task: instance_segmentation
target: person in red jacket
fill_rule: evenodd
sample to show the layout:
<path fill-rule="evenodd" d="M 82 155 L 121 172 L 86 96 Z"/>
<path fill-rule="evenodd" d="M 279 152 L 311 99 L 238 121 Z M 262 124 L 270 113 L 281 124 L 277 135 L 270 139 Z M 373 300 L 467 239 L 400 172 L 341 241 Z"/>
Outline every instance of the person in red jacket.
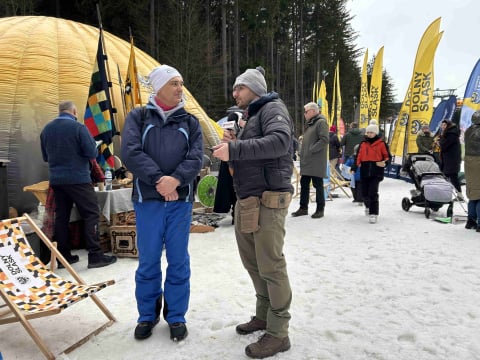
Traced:
<path fill-rule="evenodd" d="M 379 213 L 379 183 L 383 180 L 384 174 L 384 168 L 390 159 L 388 149 L 386 144 L 379 136 L 379 129 L 378 125 L 373 124 L 366 127 L 365 138 L 361 143 L 358 152 L 356 165 L 360 168 L 360 174 L 362 186 L 362 194 L 365 206 L 365 212 L 369 217 L 369 222 L 373 224 L 377 222 L 377 218 Z"/>

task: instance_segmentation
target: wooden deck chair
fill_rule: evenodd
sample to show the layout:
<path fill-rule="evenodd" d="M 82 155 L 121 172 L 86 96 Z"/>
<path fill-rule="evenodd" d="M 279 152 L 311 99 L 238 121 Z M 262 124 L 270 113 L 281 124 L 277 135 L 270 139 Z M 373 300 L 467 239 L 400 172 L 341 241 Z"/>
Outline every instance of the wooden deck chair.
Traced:
<path fill-rule="evenodd" d="M 346 190 L 345 191 L 344 187 L 350 187 L 350 180 L 347 180 L 334 168 L 329 170 L 331 171 L 330 175 L 330 182 L 332 187 L 331 190 L 332 191 L 338 188 L 342 190 L 347 197 L 350 198 L 350 196 Z"/>
<path fill-rule="evenodd" d="M 292 183 L 295 183 L 294 189 L 294 193 L 293 197 L 296 197 L 300 195 L 299 189 L 300 177 L 301 177 L 299 172 L 296 166 L 294 164 L 293 166 L 293 170 Z"/>
<path fill-rule="evenodd" d="M 293 166 L 293 172 L 292 183 L 295 183 L 295 189 L 293 197 L 297 197 L 300 195 L 300 191 L 299 186 L 301 176 L 296 166 Z M 324 181 L 323 188 L 327 195 L 329 200 L 333 200 L 331 193 L 330 185 L 330 181 Z M 315 202 L 316 194 L 316 189 L 310 183 L 310 201 Z"/>
<path fill-rule="evenodd" d="M 0 304 L 0 325 L 20 322 L 47 359 L 55 359 L 55 357 L 37 331 L 33 327 L 29 320 L 57 314 L 68 307 L 84 299 L 90 297 L 108 319 L 106 323 L 60 353 L 68 353 L 84 343 L 90 338 L 113 324 L 116 320 L 107 308 L 94 294 L 107 286 L 114 284 L 113 280 L 91 285 L 85 283 L 52 243 L 28 215 L 24 216 L 0 221 L 0 295 L 4 302 Z M 59 276 L 46 267 L 37 257 L 30 246 L 22 228 L 22 223 L 27 222 L 54 255 L 64 266 L 76 282 L 67 280 Z"/>
<path fill-rule="evenodd" d="M 323 181 L 323 187 L 324 193 L 328 198 L 329 201 L 333 200 L 333 198 L 331 192 L 332 191 L 330 181 L 328 178 L 324 178 Z M 317 202 L 316 201 L 316 190 L 311 181 L 310 186 L 310 194 L 309 192 L 310 200 L 313 203 Z"/>

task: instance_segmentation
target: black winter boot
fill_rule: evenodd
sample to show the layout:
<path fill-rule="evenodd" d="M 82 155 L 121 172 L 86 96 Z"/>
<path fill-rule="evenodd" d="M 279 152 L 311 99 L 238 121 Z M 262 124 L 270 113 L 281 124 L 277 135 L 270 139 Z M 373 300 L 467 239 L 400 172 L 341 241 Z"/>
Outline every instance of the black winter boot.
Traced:
<path fill-rule="evenodd" d="M 188 331 L 186 326 L 185 323 L 172 323 L 174 324 L 169 324 L 170 332 L 170 337 L 172 341 L 176 342 L 184 340 L 188 335 Z"/>
<path fill-rule="evenodd" d="M 308 215 L 308 209 L 300 207 L 299 209 L 291 214 L 293 217 L 304 216 L 304 215 Z"/>
<path fill-rule="evenodd" d="M 138 340 L 142 340 L 146 339 L 152 335 L 152 330 L 156 325 L 159 322 L 161 309 L 162 307 L 162 295 L 157 299 L 156 306 L 156 319 L 153 321 L 147 321 L 139 322 L 136 327 L 134 333 L 134 337 Z"/>
<path fill-rule="evenodd" d="M 310 217 L 315 218 L 320 218 L 324 217 L 324 210 L 322 209 L 317 209 L 315 213 Z"/>
<path fill-rule="evenodd" d="M 475 229 L 477 228 L 477 224 L 476 221 L 469 218 L 468 220 L 467 218 L 467 222 L 465 226 L 466 229 Z"/>

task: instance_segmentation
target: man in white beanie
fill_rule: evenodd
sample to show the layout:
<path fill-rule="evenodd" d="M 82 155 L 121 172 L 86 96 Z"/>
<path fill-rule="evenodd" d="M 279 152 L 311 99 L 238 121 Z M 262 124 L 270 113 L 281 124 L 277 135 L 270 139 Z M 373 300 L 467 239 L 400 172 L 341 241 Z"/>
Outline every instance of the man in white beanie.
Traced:
<path fill-rule="evenodd" d="M 357 156 L 357 162 L 351 167 L 352 171 L 356 171 L 360 166 L 360 172 L 362 195 L 365 206 L 365 213 L 369 218 L 369 223 L 376 224 L 379 213 L 379 183 L 384 179 L 384 168 L 390 159 L 389 151 L 387 145 L 379 136 L 379 127 L 375 124 L 370 124 L 366 127 L 365 138 L 360 144 Z"/>
<path fill-rule="evenodd" d="M 289 349 L 291 345 L 288 334 L 290 315 L 289 311 L 292 296 L 283 249 L 285 233 L 285 219 L 293 192 L 291 181 L 293 167 L 292 154 L 293 125 L 288 110 L 275 92 L 268 93 L 263 68 L 258 67 L 246 71 L 237 78 L 233 86 L 233 96 L 238 106 L 246 111 L 247 123 L 237 136 L 228 131 L 224 133 L 224 142 L 214 147 L 213 155 L 223 161 L 228 161 L 233 171 L 233 181 L 238 200 L 235 209 L 235 232 L 239 252 L 243 265 L 251 277 L 256 293 L 256 312 L 249 322 L 238 325 L 235 330 L 241 335 L 250 334 L 260 330 L 266 331 L 258 341 L 247 346 L 245 350 L 247 356 L 254 358 L 264 358 Z"/>
<path fill-rule="evenodd" d="M 139 315 L 134 334 L 135 339 L 142 340 L 151 336 L 153 327 L 159 322 L 163 296 L 163 316 L 170 328 L 170 338 L 174 341 L 182 341 L 188 335 L 185 317 L 188 307 L 190 292 L 190 263 L 188 251 L 188 245 L 194 195 L 194 181 L 202 167 L 203 157 L 203 144 L 201 127 L 198 120 L 184 109 L 183 88 L 183 78 L 177 70 L 167 65 L 160 65 L 150 73 L 149 80 L 154 90 L 145 108 L 136 108 L 127 115 L 122 135 L 121 157 L 126 166 L 134 174 L 134 186 L 132 196 L 136 217 L 137 241 L 139 256 L 139 262 L 135 276 L 136 286 L 135 293 Z M 163 290 L 162 285 L 161 256 L 163 247 L 165 247 L 168 264 Z"/>

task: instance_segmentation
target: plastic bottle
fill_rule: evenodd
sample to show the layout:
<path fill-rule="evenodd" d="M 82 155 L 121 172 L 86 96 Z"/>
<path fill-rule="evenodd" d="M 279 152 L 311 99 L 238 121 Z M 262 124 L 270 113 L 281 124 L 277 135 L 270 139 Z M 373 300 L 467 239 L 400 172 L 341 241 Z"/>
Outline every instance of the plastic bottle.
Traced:
<path fill-rule="evenodd" d="M 108 167 L 105 172 L 105 190 L 107 191 L 111 191 L 112 189 L 112 173 L 110 169 Z"/>

